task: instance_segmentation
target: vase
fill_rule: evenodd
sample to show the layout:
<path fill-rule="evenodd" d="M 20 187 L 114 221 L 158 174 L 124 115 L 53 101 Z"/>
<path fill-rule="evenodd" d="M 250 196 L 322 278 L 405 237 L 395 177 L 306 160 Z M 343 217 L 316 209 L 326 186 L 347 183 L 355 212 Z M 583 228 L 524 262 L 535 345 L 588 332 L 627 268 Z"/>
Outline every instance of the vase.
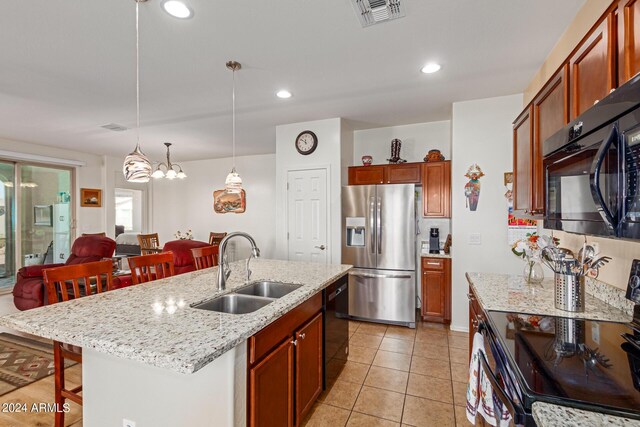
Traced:
<path fill-rule="evenodd" d="M 540 261 L 534 258 L 525 258 L 525 267 L 523 271 L 523 276 L 526 282 L 530 284 L 540 284 L 544 279 L 544 272 Z"/>
<path fill-rule="evenodd" d="M 362 162 L 364 166 L 368 166 L 372 164 L 373 159 L 372 156 L 368 155 L 364 155 L 363 157 L 362 155 Z"/>

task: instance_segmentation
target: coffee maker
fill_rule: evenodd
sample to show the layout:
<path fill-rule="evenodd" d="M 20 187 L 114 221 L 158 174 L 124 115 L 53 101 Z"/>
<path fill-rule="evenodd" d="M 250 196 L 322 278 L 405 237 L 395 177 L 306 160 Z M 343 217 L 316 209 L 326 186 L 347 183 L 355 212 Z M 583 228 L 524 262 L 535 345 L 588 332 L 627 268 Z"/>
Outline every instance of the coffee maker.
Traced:
<path fill-rule="evenodd" d="M 440 252 L 439 228 L 435 227 L 430 228 L 429 249 L 429 253 L 436 254 Z"/>

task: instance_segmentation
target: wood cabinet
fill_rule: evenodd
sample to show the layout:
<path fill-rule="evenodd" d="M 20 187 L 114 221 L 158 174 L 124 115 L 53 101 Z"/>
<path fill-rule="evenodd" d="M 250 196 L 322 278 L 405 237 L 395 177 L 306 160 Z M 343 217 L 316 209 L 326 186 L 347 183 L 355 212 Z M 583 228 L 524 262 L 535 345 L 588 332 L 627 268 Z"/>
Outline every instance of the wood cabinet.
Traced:
<path fill-rule="evenodd" d="M 532 189 L 532 160 L 533 152 L 532 148 L 533 136 L 532 118 L 533 114 L 533 108 L 530 104 L 513 123 L 513 148 L 514 158 L 513 162 L 514 168 L 513 197 L 513 203 L 514 211 L 527 215 L 531 209 Z"/>
<path fill-rule="evenodd" d="M 385 183 L 390 184 L 421 184 L 422 180 L 421 171 L 421 163 L 406 163 L 402 164 L 386 165 L 386 176 Z"/>
<path fill-rule="evenodd" d="M 531 183 L 529 187 L 531 192 L 530 197 L 530 215 L 544 215 L 545 191 L 543 160 L 543 142 L 565 126 L 569 121 L 569 88 L 568 81 L 569 65 L 565 64 L 547 83 L 532 102 L 533 114 L 533 125 L 530 170 Z M 521 175 L 517 176 L 522 179 Z"/>
<path fill-rule="evenodd" d="M 249 425 L 256 426 L 293 426 L 293 385 L 294 347 L 291 340 L 286 340 L 278 347 L 268 354 L 256 365 L 249 370 Z"/>
<path fill-rule="evenodd" d="M 473 289 L 469 285 L 469 291 L 467 295 L 469 302 L 469 360 L 471 357 L 471 352 L 473 348 L 473 342 L 475 333 L 478 331 L 478 322 L 485 320 L 485 315 L 483 310 L 478 301 Z"/>
<path fill-rule="evenodd" d="M 618 31 L 618 54 L 619 58 L 618 77 L 619 85 L 624 83 L 640 72 L 640 0 L 620 0 L 617 13 Z"/>
<path fill-rule="evenodd" d="M 319 313 L 316 317 L 295 333 L 296 353 L 295 361 L 296 407 L 296 418 L 299 423 L 310 409 L 322 391 L 323 384 L 322 377 L 322 313 Z"/>
<path fill-rule="evenodd" d="M 569 60 L 571 89 L 570 93 L 571 119 L 577 117 L 601 99 L 608 95 L 611 90 L 617 87 L 617 68 L 616 63 L 617 55 L 616 50 L 617 12 L 613 9 L 599 22 L 578 46 Z"/>
<path fill-rule="evenodd" d="M 404 163 L 402 164 L 376 165 L 366 166 L 359 166 L 349 167 L 349 185 L 365 185 L 388 184 L 408 184 L 412 183 L 417 184 L 421 184 L 421 163 Z"/>
<path fill-rule="evenodd" d="M 295 426 L 300 424 L 321 392 L 323 384 L 323 332 L 322 295 L 318 293 L 253 336 L 248 339 L 248 356 L 247 417 L 249 426 Z"/>
<path fill-rule="evenodd" d="M 451 320 L 451 259 L 445 258 L 436 258 L 422 257 L 422 320 L 449 324 Z"/>
<path fill-rule="evenodd" d="M 370 165 L 372 166 L 349 167 L 348 178 L 349 185 L 367 185 L 384 184 L 386 175 L 386 165 Z"/>
<path fill-rule="evenodd" d="M 451 161 L 443 161 L 441 162 L 429 162 L 422 165 L 423 204 L 424 210 L 423 215 L 426 217 L 442 217 L 447 218 L 451 217 Z"/>

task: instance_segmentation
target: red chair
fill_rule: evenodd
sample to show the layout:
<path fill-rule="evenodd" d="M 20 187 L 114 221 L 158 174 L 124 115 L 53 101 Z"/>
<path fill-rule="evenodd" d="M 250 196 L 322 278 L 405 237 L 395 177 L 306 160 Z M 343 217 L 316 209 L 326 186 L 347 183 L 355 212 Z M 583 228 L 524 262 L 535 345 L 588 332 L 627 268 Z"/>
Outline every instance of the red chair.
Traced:
<path fill-rule="evenodd" d="M 197 270 L 192 253 L 192 249 L 206 247 L 210 245 L 206 242 L 194 240 L 175 240 L 173 241 L 166 242 L 163 248 L 163 252 L 171 251 L 174 255 L 175 274 L 181 274 Z"/>
<path fill-rule="evenodd" d="M 206 246 L 204 247 L 191 249 L 192 254 L 195 262 L 195 266 L 196 270 L 199 270 L 216 266 L 218 265 L 218 258 L 219 248 L 218 244 L 213 246 Z"/>
<path fill-rule="evenodd" d="M 16 283 L 13 290 L 14 304 L 20 310 L 26 310 L 42 306 L 47 303 L 47 299 L 46 290 L 44 284 L 43 271 L 46 269 L 63 266 L 75 265 L 103 260 L 103 258 L 112 258 L 115 248 L 115 241 L 107 237 L 99 236 L 83 236 L 76 239 L 73 244 L 70 256 L 65 263 L 42 265 L 35 265 L 21 268 L 17 274 Z"/>
<path fill-rule="evenodd" d="M 175 275 L 173 256 L 173 252 L 162 252 L 162 253 L 132 257 L 127 258 L 130 267 L 132 282 L 135 285 L 173 276 Z"/>
<path fill-rule="evenodd" d="M 64 301 L 107 291 L 112 289 L 112 264 L 110 260 L 45 269 L 43 273 L 48 295 L 49 305 Z M 53 341 L 55 384 L 55 402 L 58 408 L 63 408 L 66 398 L 82 406 L 83 402 L 82 395 L 78 394 L 82 391 L 82 385 L 68 390 L 65 384 L 64 370 L 65 358 L 82 364 L 82 348 L 59 342 Z M 64 427 L 64 411 L 60 410 L 55 412 L 55 427 Z"/>

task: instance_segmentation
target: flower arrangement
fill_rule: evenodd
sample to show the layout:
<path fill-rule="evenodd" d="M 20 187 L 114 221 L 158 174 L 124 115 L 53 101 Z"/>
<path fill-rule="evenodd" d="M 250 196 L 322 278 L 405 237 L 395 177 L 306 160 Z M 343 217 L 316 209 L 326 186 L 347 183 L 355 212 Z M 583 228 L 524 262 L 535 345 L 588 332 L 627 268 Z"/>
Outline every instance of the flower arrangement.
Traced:
<path fill-rule="evenodd" d="M 551 245 L 556 246 L 559 244 L 559 239 L 548 236 L 539 236 L 536 231 L 532 233 L 527 233 L 526 238 L 518 240 L 512 245 L 512 252 L 517 256 L 524 259 L 534 258 L 539 259 L 544 248 Z"/>
<path fill-rule="evenodd" d="M 525 239 L 517 240 L 513 245 L 511 251 L 517 256 L 525 260 L 526 264 L 523 275 L 528 283 L 541 283 L 544 278 L 544 273 L 540 262 L 542 251 L 546 246 L 557 246 L 559 243 L 559 239 L 548 236 L 540 236 L 535 232 L 527 234 Z"/>
<path fill-rule="evenodd" d="M 193 234 L 191 228 L 184 233 L 180 232 L 182 231 L 177 231 L 174 236 L 175 236 L 176 239 L 181 240 L 193 240 Z"/>

